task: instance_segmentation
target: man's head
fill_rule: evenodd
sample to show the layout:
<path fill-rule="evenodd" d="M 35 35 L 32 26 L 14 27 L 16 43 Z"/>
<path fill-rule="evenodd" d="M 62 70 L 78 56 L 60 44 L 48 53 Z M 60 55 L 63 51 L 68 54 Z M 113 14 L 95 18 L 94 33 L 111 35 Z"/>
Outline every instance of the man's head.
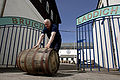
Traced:
<path fill-rule="evenodd" d="M 49 30 L 51 26 L 51 21 L 49 19 L 45 19 L 44 21 L 45 27 L 47 27 Z"/>

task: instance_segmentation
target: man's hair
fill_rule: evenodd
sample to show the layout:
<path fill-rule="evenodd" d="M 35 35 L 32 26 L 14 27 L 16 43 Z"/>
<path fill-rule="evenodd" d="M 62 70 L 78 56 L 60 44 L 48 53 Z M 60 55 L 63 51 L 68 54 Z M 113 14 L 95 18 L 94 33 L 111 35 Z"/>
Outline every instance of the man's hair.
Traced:
<path fill-rule="evenodd" d="M 52 25 L 53 23 L 53 21 L 52 20 L 47 18 L 48 19 L 43 20 L 45 21 L 46 20 L 51 22 Z"/>
<path fill-rule="evenodd" d="M 50 19 L 46 19 L 43 21 L 47 21 L 51 22 Z"/>

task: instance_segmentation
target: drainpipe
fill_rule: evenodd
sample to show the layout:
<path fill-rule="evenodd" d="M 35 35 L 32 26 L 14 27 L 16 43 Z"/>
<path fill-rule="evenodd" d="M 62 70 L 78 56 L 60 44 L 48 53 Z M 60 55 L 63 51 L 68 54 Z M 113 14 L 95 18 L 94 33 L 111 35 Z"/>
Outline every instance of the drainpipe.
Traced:
<path fill-rule="evenodd" d="M 113 56 L 114 60 L 115 68 L 117 68 L 116 62 L 115 51 L 113 39 L 112 30 L 110 18 L 110 15 L 109 17 L 109 21 L 108 25 L 109 23 L 110 33 L 112 45 Z M 107 4 L 108 7 L 109 5 L 109 0 L 106 0 Z"/>
<path fill-rule="evenodd" d="M 1 2 L 0 0 L 1 4 L 0 8 L 1 6 L 0 17 L 3 17 L 4 9 L 5 11 L 6 0 L 1 0 Z"/>

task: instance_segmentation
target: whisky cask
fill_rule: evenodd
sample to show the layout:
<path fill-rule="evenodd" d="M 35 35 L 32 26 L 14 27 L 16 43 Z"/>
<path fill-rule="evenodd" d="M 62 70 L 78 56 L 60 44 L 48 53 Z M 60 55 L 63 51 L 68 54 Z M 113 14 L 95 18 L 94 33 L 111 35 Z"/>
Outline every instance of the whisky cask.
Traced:
<path fill-rule="evenodd" d="M 35 49 L 31 48 L 33 49 L 22 50 L 24 51 L 20 52 L 17 58 L 17 66 L 22 70 L 32 74 L 44 74 L 53 75 L 58 71 L 59 67 L 59 56 L 57 52 L 53 49 L 49 48 L 50 49 L 42 48 L 33 48 Z"/>

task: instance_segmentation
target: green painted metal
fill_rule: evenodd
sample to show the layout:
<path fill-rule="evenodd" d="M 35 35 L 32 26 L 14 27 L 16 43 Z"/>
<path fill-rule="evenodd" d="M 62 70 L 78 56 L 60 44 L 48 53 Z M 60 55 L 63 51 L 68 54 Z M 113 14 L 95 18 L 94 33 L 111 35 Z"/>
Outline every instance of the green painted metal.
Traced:
<path fill-rule="evenodd" d="M 120 15 L 120 5 L 113 5 L 111 6 L 110 6 L 98 9 L 94 10 L 83 15 L 77 18 L 77 24 L 75 25 L 79 25 L 86 22 L 97 18 L 104 17 L 112 15 Z"/>
<path fill-rule="evenodd" d="M 1 26 L 6 25 L 19 25 L 31 27 L 41 30 L 43 30 L 44 26 L 44 24 L 34 20 L 26 18 L 20 17 L 8 16 L 9 17 L 4 17 L 0 18 L 0 24 Z"/>

